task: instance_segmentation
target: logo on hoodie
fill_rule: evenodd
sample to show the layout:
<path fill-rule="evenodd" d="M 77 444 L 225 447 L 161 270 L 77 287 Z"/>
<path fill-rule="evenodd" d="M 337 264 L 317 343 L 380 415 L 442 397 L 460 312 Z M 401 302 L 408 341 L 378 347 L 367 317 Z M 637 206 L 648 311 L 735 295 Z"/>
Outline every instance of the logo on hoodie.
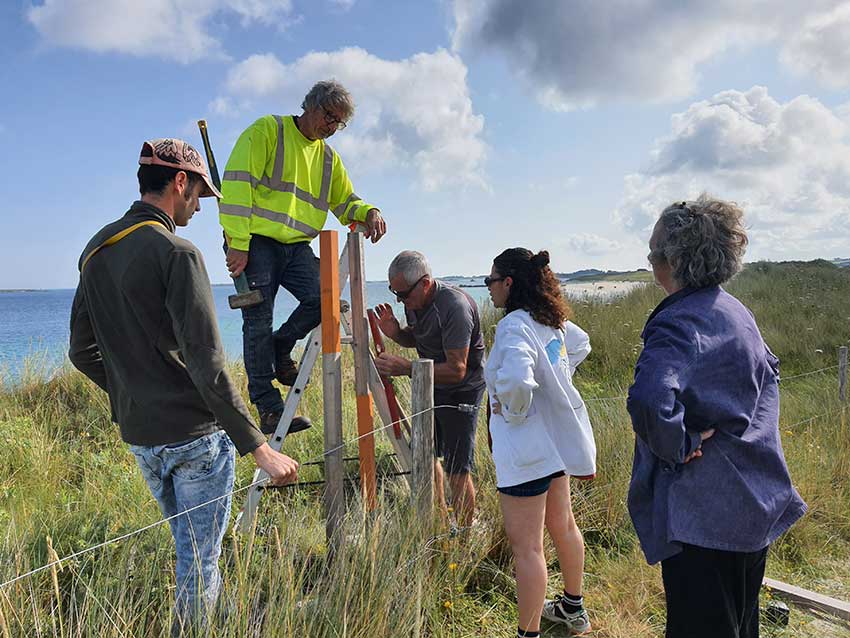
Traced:
<path fill-rule="evenodd" d="M 565 358 L 567 353 L 565 343 L 554 337 L 547 345 L 545 349 L 547 353 L 548 360 L 554 368 L 560 361 Z"/>

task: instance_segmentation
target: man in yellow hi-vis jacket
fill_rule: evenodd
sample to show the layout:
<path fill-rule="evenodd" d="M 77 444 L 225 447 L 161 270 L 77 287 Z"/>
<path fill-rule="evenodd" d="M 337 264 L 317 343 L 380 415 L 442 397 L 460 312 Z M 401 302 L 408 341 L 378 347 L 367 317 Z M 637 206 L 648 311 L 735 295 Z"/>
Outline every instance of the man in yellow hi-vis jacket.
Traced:
<path fill-rule="evenodd" d="M 376 243 L 385 233 L 386 226 L 379 210 L 356 195 L 340 158 L 325 140 L 346 126 L 354 111 L 353 99 L 342 85 L 334 81 L 317 82 L 303 100 L 301 116 L 266 115 L 257 120 L 241 134 L 228 160 L 223 177 L 219 217 L 227 239 L 227 265 L 232 277 L 245 272 L 251 288 L 262 291 L 264 301 L 260 305 L 242 309 L 244 356 L 250 398 L 261 414 L 261 430 L 270 434 L 277 426 L 283 407 L 280 392 L 271 384 L 274 378 L 284 385 L 292 385 L 298 373 L 290 354 L 296 343 L 320 323 L 320 290 L 318 261 L 309 245 L 324 226 L 329 209 L 344 226 L 356 221 L 366 224 L 366 236 Z M 281 285 L 299 300 L 299 305 L 277 330 L 273 332 L 273 310 L 276 293 Z"/>

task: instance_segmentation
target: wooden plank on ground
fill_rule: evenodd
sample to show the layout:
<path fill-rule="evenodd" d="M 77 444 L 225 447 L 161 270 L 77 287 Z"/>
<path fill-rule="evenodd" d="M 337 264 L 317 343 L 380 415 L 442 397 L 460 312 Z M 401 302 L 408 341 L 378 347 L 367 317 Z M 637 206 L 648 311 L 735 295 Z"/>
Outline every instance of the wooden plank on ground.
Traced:
<path fill-rule="evenodd" d="M 774 594 L 797 605 L 831 615 L 850 623 L 850 603 L 772 579 L 764 578 L 763 585 L 771 589 Z"/>

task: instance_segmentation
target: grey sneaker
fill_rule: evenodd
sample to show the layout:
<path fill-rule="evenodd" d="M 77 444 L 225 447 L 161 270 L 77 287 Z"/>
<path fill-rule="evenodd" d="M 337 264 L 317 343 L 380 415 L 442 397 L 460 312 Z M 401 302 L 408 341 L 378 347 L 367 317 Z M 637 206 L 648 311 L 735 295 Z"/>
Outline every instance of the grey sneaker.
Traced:
<path fill-rule="evenodd" d="M 565 612 L 562 603 L 561 596 L 553 600 L 545 599 L 541 617 L 549 621 L 566 625 L 570 632 L 570 634 L 579 635 L 589 632 L 591 628 L 587 612 L 583 608 L 576 612 L 572 613 Z"/>

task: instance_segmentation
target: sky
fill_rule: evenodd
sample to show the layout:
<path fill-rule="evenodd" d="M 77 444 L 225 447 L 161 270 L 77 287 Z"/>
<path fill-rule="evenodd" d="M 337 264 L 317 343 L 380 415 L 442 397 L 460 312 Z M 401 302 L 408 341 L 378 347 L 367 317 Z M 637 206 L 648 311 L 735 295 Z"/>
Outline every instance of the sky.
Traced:
<path fill-rule="evenodd" d="M 348 169 L 357 193 L 384 212 L 389 234 L 366 252 L 367 279 L 385 279 L 388 262 L 402 249 L 425 252 L 437 276 L 487 273 L 495 255 L 511 245 L 548 250 L 554 270 L 645 268 L 650 226 L 666 204 L 707 193 L 738 202 L 745 212 L 750 239 L 748 261 L 850 257 L 850 1 L 822 0 L 641 0 L 145 0 L 6 0 L 0 4 L 0 197 L 2 213 L 0 288 L 71 288 L 78 282 L 77 257 L 98 228 L 121 216 L 138 196 L 136 174 L 139 149 L 146 138 L 181 137 L 201 149 L 196 120 L 206 118 L 217 161 L 222 168 L 239 133 L 258 117 L 271 113 L 298 115 L 302 98 L 316 81 L 335 77 L 352 92 L 357 110 L 350 126 L 330 139 Z M 179 233 L 202 248 L 213 283 L 227 282 L 215 201 L 202 199 L 202 211 Z M 325 227 L 346 232 L 330 214 Z"/>

